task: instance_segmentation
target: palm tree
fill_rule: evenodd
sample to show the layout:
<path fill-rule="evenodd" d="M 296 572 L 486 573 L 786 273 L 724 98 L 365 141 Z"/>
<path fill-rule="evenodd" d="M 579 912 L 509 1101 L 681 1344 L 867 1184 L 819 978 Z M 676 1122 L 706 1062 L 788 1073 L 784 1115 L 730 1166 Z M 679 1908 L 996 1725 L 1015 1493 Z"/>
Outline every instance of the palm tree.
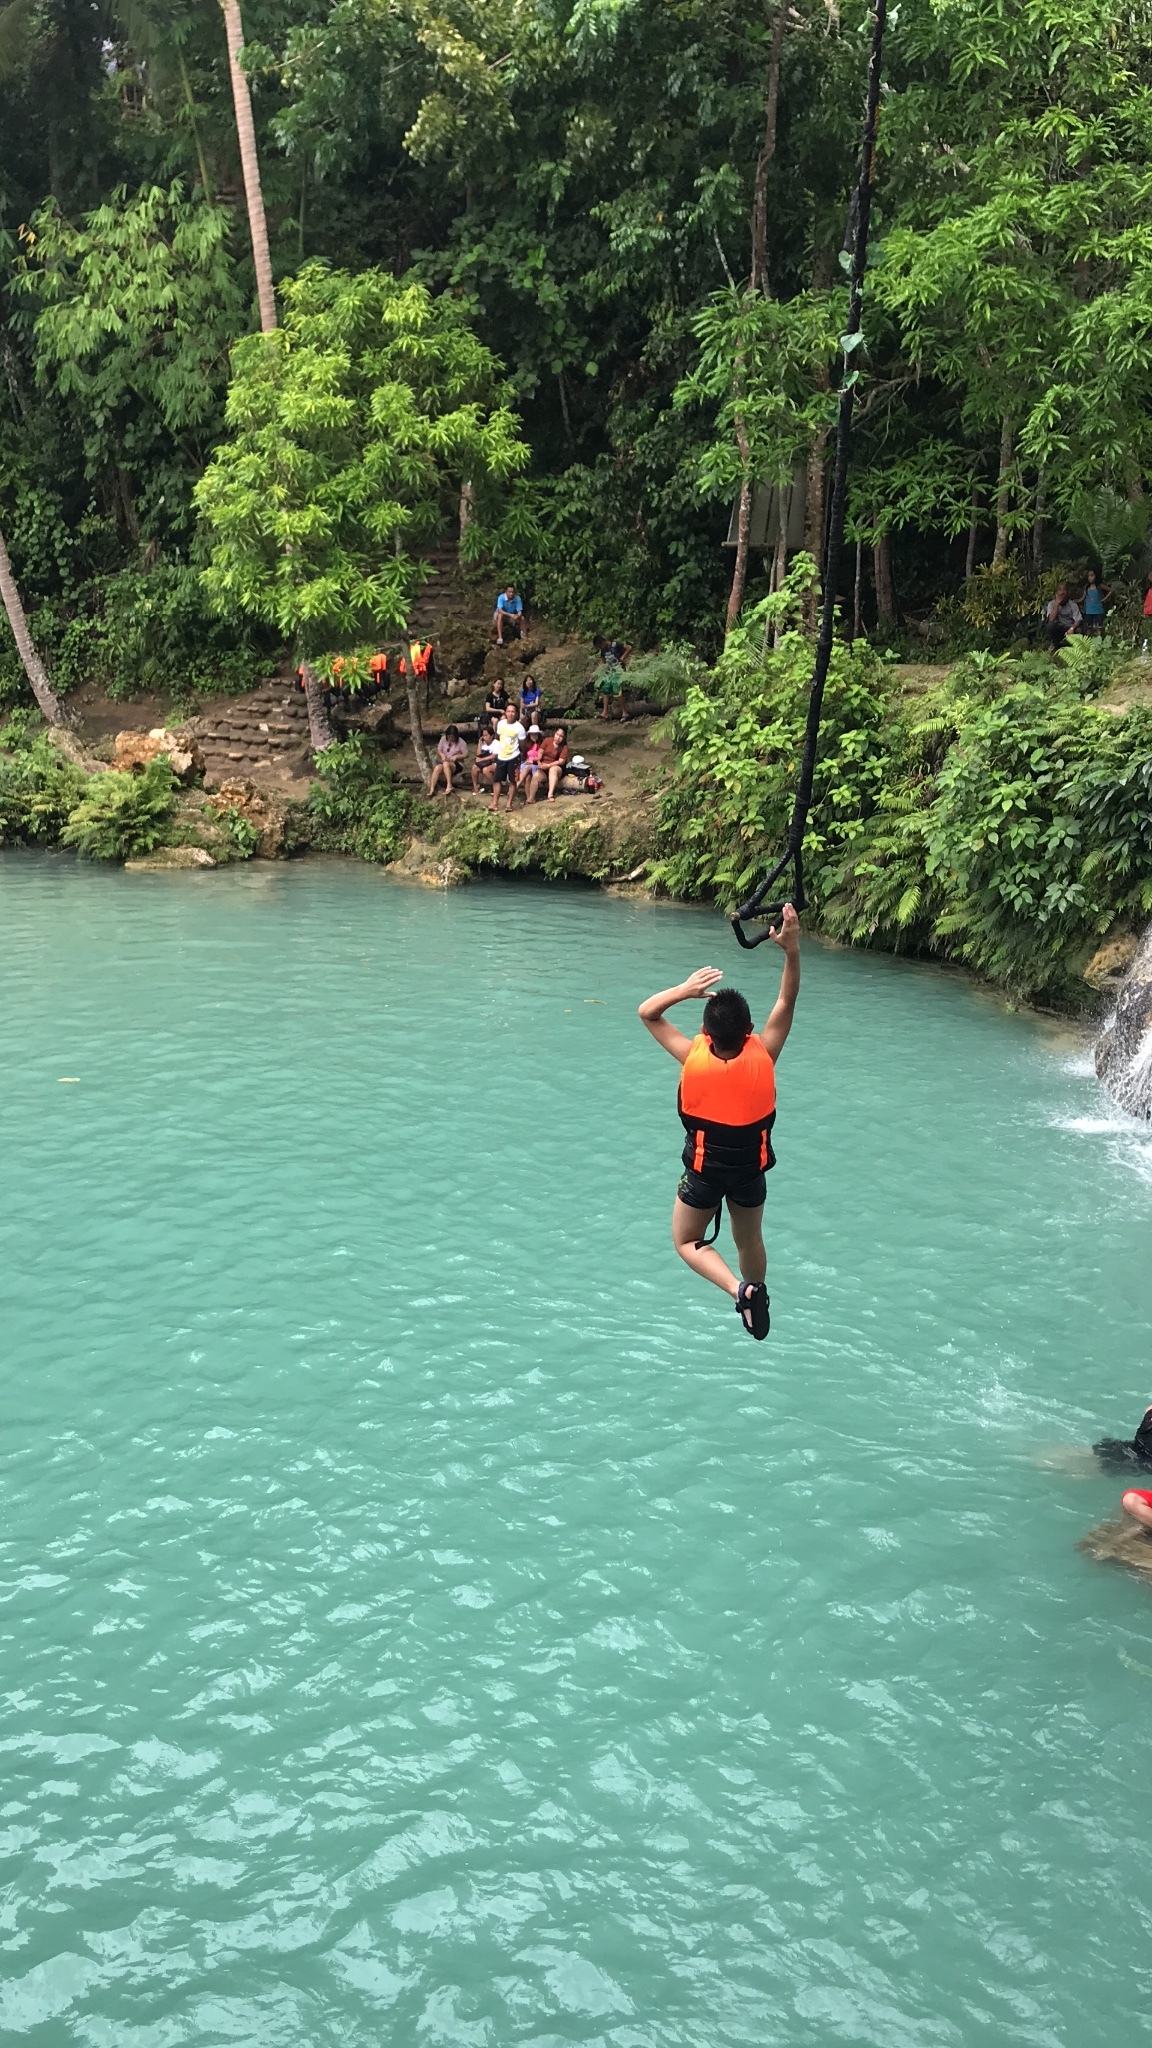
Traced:
<path fill-rule="evenodd" d="M 271 265 L 248 78 L 239 61 L 244 42 L 243 25 L 238 0 L 221 0 L 225 21 L 235 115 L 248 214 L 262 333 L 276 332 L 277 318 Z M 310 661 L 302 664 L 311 744 L 315 753 L 322 753 L 335 739 L 325 709 L 322 690 Z"/>
<path fill-rule="evenodd" d="M 66 721 L 61 703 L 52 685 L 33 641 L 11 566 L 3 535 L 0 532 L 0 594 L 27 677 L 38 706 L 47 723 L 62 728 Z"/>
<path fill-rule="evenodd" d="M 243 25 L 238 0 L 221 0 L 225 22 L 235 114 L 249 221 L 262 332 L 274 332 L 277 324 L 272 274 L 248 79 L 239 61 L 244 42 Z"/>

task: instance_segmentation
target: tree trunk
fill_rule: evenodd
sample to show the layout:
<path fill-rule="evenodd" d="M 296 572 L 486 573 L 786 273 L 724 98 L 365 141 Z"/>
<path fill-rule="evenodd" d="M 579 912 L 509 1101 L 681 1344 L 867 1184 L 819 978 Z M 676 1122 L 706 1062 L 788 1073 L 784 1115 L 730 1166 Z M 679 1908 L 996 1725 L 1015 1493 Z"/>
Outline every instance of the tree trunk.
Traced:
<path fill-rule="evenodd" d="M 771 570 L 770 587 L 773 593 L 778 592 L 783 586 L 787 573 L 788 512 L 785 504 L 783 491 L 778 493 L 779 517 Z M 781 619 L 776 619 L 773 632 L 773 649 L 780 649 L 784 629 Z"/>
<path fill-rule="evenodd" d="M 419 680 L 409 660 L 406 682 L 413 750 L 417 764 L 427 784 L 432 775 L 432 762 L 424 742 L 419 702 Z"/>
<path fill-rule="evenodd" d="M 863 543 L 857 540 L 855 554 L 852 642 L 863 636 L 863 618 L 862 609 L 863 587 Z"/>
<path fill-rule="evenodd" d="M 725 626 L 725 638 L 731 633 L 742 609 L 746 580 L 754 486 L 751 478 L 746 476 L 741 485 L 737 523 L 737 534 L 733 574 L 728 602 Z M 745 440 L 742 452 L 747 452 L 747 444 Z"/>
<path fill-rule="evenodd" d="M 1042 571 L 1043 561 L 1046 503 L 1045 470 L 1042 462 L 1037 477 L 1031 542 L 1032 570 L 1033 580 L 1038 582 Z"/>
<path fill-rule="evenodd" d="M 830 428 L 820 426 L 810 437 L 806 467 L 804 547 L 816 563 L 819 581 L 805 596 L 803 607 L 804 630 L 815 633 L 825 570 L 826 535 L 826 450 Z M 812 282 L 814 291 L 828 291 L 832 281 L 832 253 L 827 244 L 818 242 L 814 252 Z M 814 380 L 816 390 L 827 393 L 830 385 L 830 372 L 827 364 L 820 364 L 815 373 Z"/>
<path fill-rule="evenodd" d="M 979 519 L 976 486 L 974 482 L 972 492 L 970 521 L 966 553 L 964 574 L 966 580 L 975 573 L 975 567 L 979 528 Z"/>
<path fill-rule="evenodd" d="M 318 755 L 335 743 L 335 735 L 330 724 L 320 683 L 311 662 L 304 659 L 302 666 L 311 745 L 314 753 Z"/>
<path fill-rule="evenodd" d="M 786 0 L 778 0 L 773 21 L 767 85 L 765 131 L 755 170 L 751 230 L 751 290 L 769 296 L 768 257 L 768 177 L 776 146 L 778 101 L 782 48 L 786 22 Z"/>
<path fill-rule="evenodd" d="M 828 428 L 819 428 L 810 437 L 806 469 L 806 486 L 804 545 L 815 561 L 820 581 L 805 595 L 803 615 L 805 631 L 815 631 L 821 586 L 824 577 L 826 448 Z M 829 380 L 826 368 L 820 381 L 825 388 Z"/>
<path fill-rule="evenodd" d="M 1002 418 L 996 503 L 996 534 L 991 566 L 994 571 L 1003 568 L 1007 560 L 1009 540 L 1008 518 L 1011 500 L 1011 474 L 1013 454 L 1013 431 L 1010 418 L 1006 413 Z"/>
<path fill-rule="evenodd" d="M 464 536 L 475 517 L 475 491 L 473 481 L 467 480 L 461 484 L 459 500 L 459 527 L 460 539 L 463 540 Z"/>
<path fill-rule="evenodd" d="M 239 62 L 244 40 L 242 22 L 238 0 L 221 0 L 225 21 L 236 123 L 246 196 L 262 332 L 275 332 L 277 323 L 271 266 L 248 79 Z"/>
<path fill-rule="evenodd" d="M 886 627 L 896 625 L 896 609 L 891 561 L 891 548 L 890 535 L 885 531 L 873 546 L 873 563 L 878 625 Z"/>
<path fill-rule="evenodd" d="M 46 722 L 61 728 L 66 722 L 62 706 L 51 684 L 33 641 L 12 570 L 4 539 L 0 532 L 0 593 L 22 663 L 37 704 Z"/>
<path fill-rule="evenodd" d="M 209 203 L 213 203 L 213 193 L 205 158 L 197 116 L 196 105 L 184 56 L 182 50 L 178 54 L 179 67 L 185 95 L 185 99 L 196 152 L 201 182 L 205 198 Z"/>

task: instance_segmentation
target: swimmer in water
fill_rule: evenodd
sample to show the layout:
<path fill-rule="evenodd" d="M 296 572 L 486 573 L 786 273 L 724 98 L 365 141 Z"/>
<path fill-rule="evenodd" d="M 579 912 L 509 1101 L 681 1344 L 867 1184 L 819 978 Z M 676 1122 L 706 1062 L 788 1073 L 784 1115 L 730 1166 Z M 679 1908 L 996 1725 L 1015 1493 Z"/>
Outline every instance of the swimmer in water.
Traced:
<path fill-rule="evenodd" d="M 1152 1491 L 1137 1489 L 1131 1489 L 1124 1492 L 1121 1498 L 1121 1506 L 1125 1513 L 1147 1529 L 1152 1530 Z"/>
<path fill-rule="evenodd" d="M 786 904 L 780 928 L 770 935 L 786 956 L 778 998 L 761 1032 L 755 1033 L 747 1000 L 736 990 L 719 988 L 721 970 L 701 967 L 683 983 L 652 996 L 639 1006 L 639 1015 L 649 1032 L 682 1068 L 677 1107 L 687 1135 L 682 1155 L 684 1170 L 673 1206 L 672 1233 L 676 1252 L 693 1270 L 731 1296 L 745 1328 L 759 1341 L 768 1335 L 770 1324 L 762 1218 L 766 1195 L 765 1172 L 776 1163 L 770 1143 L 776 1108 L 775 1064 L 791 1029 L 800 980 L 799 925 L 795 908 Z M 718 1221 L 725 1201 L 738 1256 L 739 1280 L 704 1236 L 713 1217 Z M 665 1017 L 675 1003 L 705 999 L 701 1032 L 690 1039 Z"/>
<path fill-rule="evenodd" d="M 1093 1450 L 1101 1463 L 1115 1467 L 1134 1466 L 1152 1470 L 1152 1404 L 1146 1409 L 1132 1440 L 1103 1439 L 1093 1445 Z"/>

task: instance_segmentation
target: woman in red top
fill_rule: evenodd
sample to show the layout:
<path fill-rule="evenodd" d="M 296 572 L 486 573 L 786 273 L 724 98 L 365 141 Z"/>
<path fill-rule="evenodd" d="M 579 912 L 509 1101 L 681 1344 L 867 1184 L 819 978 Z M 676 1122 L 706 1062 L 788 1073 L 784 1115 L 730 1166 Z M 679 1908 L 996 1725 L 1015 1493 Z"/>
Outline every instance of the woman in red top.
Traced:
<path fill-rule="evenodd" d="M 549 801 L 555 800 L 556 788 L 564 773 L 569 759 L 569 752 L 566 741 L 566 729 L 559 725 L 553 734 L 547 735 L 541 740 L 538 760 L 533 770 L 527 798 L 528 803 L 535 802 L 542 774 L 546 772 L 548 780 L 547 797 Z"/>
<path fill-rule="evenodd" d="M 776 1164 L 770 1143 L 776 1108 L 775 1065 L 791 1028 L 800 979 L 798 918 L 793 905 L 786 905 L 774 941 L 784 951 L 785 961 L 778 998 L 761 1032 L 754 1032 L 746 999 L 735 990 L 718 989 L 721 970 L 703 967 L 678 986 L 661 992 L 642 1003 L 638 1012 L 647 1029 L 682 1068 L 678 1108 L 685 1130 L 684 1169 L 673 1208 L 672 1231 L 675 1250 L 691 1268 L 733 1298 L 746 1329 L 759 1340 L 767 1336 L 770 1324 L 762 1220 L 766 1195 L 765 1172 Z M 740 1280 L 705 1237 L 708 1221 L 726 1205 L 738 1256 Z M 666 1020 L 665 1011 L 677 1002 L 707 997 L 700 1034 L 691 1040 Z"/>

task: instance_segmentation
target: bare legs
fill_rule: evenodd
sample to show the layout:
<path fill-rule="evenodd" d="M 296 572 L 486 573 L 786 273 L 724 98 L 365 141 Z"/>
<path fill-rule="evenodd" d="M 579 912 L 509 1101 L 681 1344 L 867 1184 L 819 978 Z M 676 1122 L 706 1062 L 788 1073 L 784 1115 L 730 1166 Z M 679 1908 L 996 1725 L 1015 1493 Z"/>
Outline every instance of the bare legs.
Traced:
<path fill-rule="evenodd" d="M 685 1204 L 677 1197 L 674 1202 L 672 1222 L 673 1243 L 678 1254 L 694 1271 L 729 1295 L 734 1301 L 737 1297 L 739 1281 L 714 1246 L 702 1246 L 697 1242 L 708 1230 L 714 1214 Z M 737 1253 L 741 1279 L 756 1283 L 763 1282 L 766 1275 L 766 1254 L 762 1236 L 763 1207 L 744 1208 L 728 1203 L 728 1214 Z"/>
<path fill-rule="evenodd" d="M 1147 1529 L 1152 1529 L 1152 1508 L 1139 1491 L 1126 1491 L 1121 1498 L 1121 1506 L 1126 1513 Z"/>

